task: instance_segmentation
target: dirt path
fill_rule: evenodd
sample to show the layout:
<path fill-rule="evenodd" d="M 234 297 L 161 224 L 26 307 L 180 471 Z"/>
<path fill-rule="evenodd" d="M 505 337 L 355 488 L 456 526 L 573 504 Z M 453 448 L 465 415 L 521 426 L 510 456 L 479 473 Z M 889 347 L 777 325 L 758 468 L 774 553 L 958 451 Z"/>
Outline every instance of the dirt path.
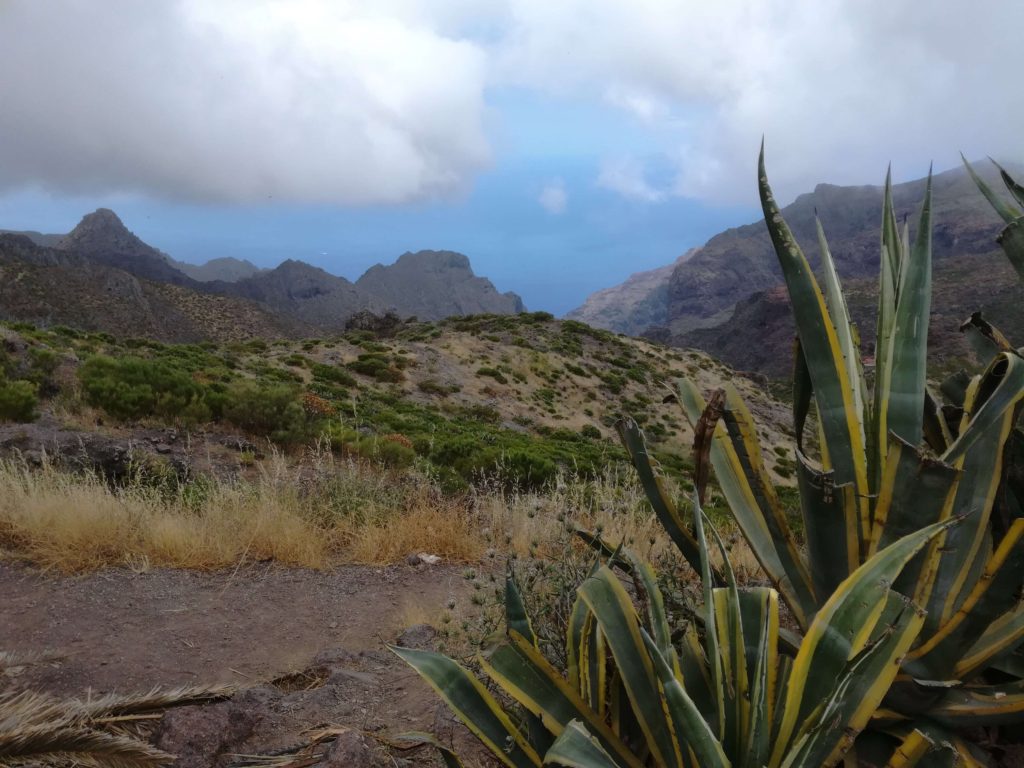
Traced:
<path fill-rule="evenodd" d="M 300 740 L 303 729 L 326 724 L 351 726 L 370 733 L 449 728 L 435 696 L 382 646 L 411 624 L 437 618 L 449 598 L 458 595 L 464 583 L 459 567 L 345 567 L 324 573 L 259 565 L 235 572 L 211 573 L 168 570 L 145 571 L 111 570 L 79 577 L 60 577 L 9 564 L 0 565 L 0 651 L 51 651 L 62 657 L 52 663 L 31 667 L 0 683 L 64 695 L 80 695 L 88 691 L 140 691 L 158 685 L 225 682 L 258 689 L 252 697 L 260 714 L 241 743 L 230 745 L 231 751 L 248 753 L 282 747 Z M 306 670 L 295 685 L 264 683 Z M 317 654 L 326 659 L 313 680 L 307 676 Z"/>

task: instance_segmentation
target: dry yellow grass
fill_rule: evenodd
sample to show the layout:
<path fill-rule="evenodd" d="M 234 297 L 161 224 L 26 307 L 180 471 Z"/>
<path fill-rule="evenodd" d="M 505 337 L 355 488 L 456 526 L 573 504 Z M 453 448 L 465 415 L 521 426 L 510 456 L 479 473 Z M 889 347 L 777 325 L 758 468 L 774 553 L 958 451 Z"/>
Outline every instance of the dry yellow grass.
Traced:
<path fill-rule="evenodd" d="M 450 562 L 473 563 L 486 561 L 487 552 L 558 559 L 567 543 L 566 524 L 595 529 L 612 545 L 623 542 L 652 562 L 667 562 L 675 549 L 647 505 L 642 491 L 630 472 L 587 480 L 564 477 L 545 493 L 511 494 L 484 489 L 464 498 L 444 495 L 426 478 L 409 471 L 399 474 L 314 451 L 298 462 L 275 455 L 260 464 L 258 480 L 244 482 L 202 481 L 178 488 L 136 482 L 115 488 L 96 476 L 64 472 L 49 463 L 39 468 L 15 461 L 0 461 L 0 556 L 25 560 L 66 574 L 112 566 L 217 569 L 255 561 L 270 561 L 289 566 L 325 568 L 343 563 L 384 564 L 402 562 L 409 554 L 427 552 Z M 742 580 L 759 579 L 758 565 L 736 531 L 727 526 L 722 532 L 731 547 L 730 558 Z"/>
<path fill-rule="evenodd" d="M 35 469 L 13 461 L 0 462 L 0 548 L 8 555 L 64 572 L 84 571 L 114 565 L 143 569 L 150 566 L 215 569 L 255 560 L 272 560 L 283 565 L 322 568 L 343 562 L 384 563 L 398 561 L 411 552 L 428 551 L 452 561 L 478 560 L 485 546 L 465 506 L 436 494 L 423 479 L 393 476 L 352 462 L 337 462 L 319 453 L 310 461 L 293 466 L 276 456 L 263 465 L 260 479 L 254 483 L 206 482 L 192 488 L 173 491 L 136 484 L 115 488 L 94 476 L 65 473 L 50 465 Z"/>

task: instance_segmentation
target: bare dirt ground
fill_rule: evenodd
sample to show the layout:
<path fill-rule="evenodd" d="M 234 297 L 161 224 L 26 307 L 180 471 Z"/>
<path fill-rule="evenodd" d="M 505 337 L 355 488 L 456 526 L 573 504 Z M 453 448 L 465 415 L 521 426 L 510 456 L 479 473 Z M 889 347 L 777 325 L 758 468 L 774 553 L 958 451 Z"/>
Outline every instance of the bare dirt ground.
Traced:
<path fill-rule="evenodd" d="M 339 726 L 359 732 L 373 758 L 328 753 L 323 765 L 438 765 L 430 750 L 385 754 L 374 737 L 411 730 L 433 731 L 464 746 L 467 736 L 454 726 L 435 695 L 384 647 L 412 624 L 436 618 L 464 584 L 460 569 L 447 566 L 342 567 L 326 573 L 256 564 L 233 572 L 207 573 L 158 569 L 138 573 L 127 569 L 109 570 L 78 577 L 63 577 L 0 562 L 0 650 L 19 652 L 49 651 L 59 657 L 0 677 L 0 685 L 40 690 L 63 696 L 114 691 L 145 691 L 156 685 L 230 683 L 250 690 L 225 703 L 174 710 L 156 727 L 153 738 L 160 746 L 183 756 L 180 766 L 239 764 L 240 756 L 279 751 L 308 740 L 310 728 Z"/>

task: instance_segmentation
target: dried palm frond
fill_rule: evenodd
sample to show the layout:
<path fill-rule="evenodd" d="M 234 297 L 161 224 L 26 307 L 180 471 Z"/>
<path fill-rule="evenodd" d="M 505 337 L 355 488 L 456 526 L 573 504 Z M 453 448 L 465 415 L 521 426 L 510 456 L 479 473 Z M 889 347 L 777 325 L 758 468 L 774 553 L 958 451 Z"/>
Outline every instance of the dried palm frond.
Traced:
<path fill-rule="evenodd" d="M 102 766 L 106 768 L 145 768 L 168 764 L 174 757 L 140 740 L 111 734 L 83 727 L 68 727 L 47 723 L 0 733 L 0 759 L 6 764 L 16 764 L 20 762 L 49 765 L 71 763 L 82 765 Z"/>
<path fill-rule="evenodd" d="M 93 766 L 97 768 L 147 768 L 172 762 L 174 757 L 146 743 L 143 731 L 132 731 L 140 725 L 136 720 L 158 718 L 161 711 L 171 707 L 228 698 L 236 690 L 233 686 L 217 685 L 213 686 L 185 686 L 167 689 L 155 688 L 143 694 L 108 694 L 93 698 L 62 700 L 47 694 L 29 691 L 0 693 L 0 765 Z"/>
<path fill-rule="evenodd" d="M 62 657 L 62 655 L 48 651 L 30 651 L 26 652 L 4 651 L 0 651 L 0 673 L 3 673 L 12 668 L 32 666 L 53 661 Z"/>
<path fill-rule="evenodd" d="M 85 718 L 91 720 L 113 716 L 133 715 L 160 711 L 173 707 L 226 699 L 233 695 L 237 690 L 236 686 L 226 685 L 207 685 L 203 686 L 183 686 L 167 689 L 156 687 L 145 693 L 135 694 L 121 694 L 113 693 L 100 696 L 96 698 L 72 699 L 67 702 L 68 708 Z"/>

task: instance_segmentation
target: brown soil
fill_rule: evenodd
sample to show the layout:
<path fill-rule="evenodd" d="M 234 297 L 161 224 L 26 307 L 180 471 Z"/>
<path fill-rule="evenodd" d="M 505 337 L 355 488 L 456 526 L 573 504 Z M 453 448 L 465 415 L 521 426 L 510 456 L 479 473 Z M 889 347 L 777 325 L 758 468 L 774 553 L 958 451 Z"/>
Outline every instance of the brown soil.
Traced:
<path fill-rule="evenodd" d="M 64 696 L 113 691 L 143 691 L 155 686 L 224 682 L 258 690 L 236 699 L 260 708 L 255 726 L 242 743 L 230 745 L 232 754 L 266 753 L 310 740 L 303 732 L 319 726 L 343 726 L 377 736 L 412 730 L 441 731 L 465 746 L 466 735 L 454 729 L 435 696 L 413 673 L 385 649 L 408 625 L 439 616 L 449 598 L 457 596 L 464 582 L 458 569 L 446 566 L 345 567 L 323 572 L 255 565 L 234 572 L 204 573 L 175 570 L 110 570 L 79 577 L 60 577 L 0 562 L 0 650 L 17 652 L 49 651 L 57 655 L 55 661 L 23 668 L 16 676 L 0 677 L 0 687 L 30 688 Z M 409 765 L 439 765 L 426 749 L 400 754 Z M 222 754 L 216 764 L 232 762 Z"/>

